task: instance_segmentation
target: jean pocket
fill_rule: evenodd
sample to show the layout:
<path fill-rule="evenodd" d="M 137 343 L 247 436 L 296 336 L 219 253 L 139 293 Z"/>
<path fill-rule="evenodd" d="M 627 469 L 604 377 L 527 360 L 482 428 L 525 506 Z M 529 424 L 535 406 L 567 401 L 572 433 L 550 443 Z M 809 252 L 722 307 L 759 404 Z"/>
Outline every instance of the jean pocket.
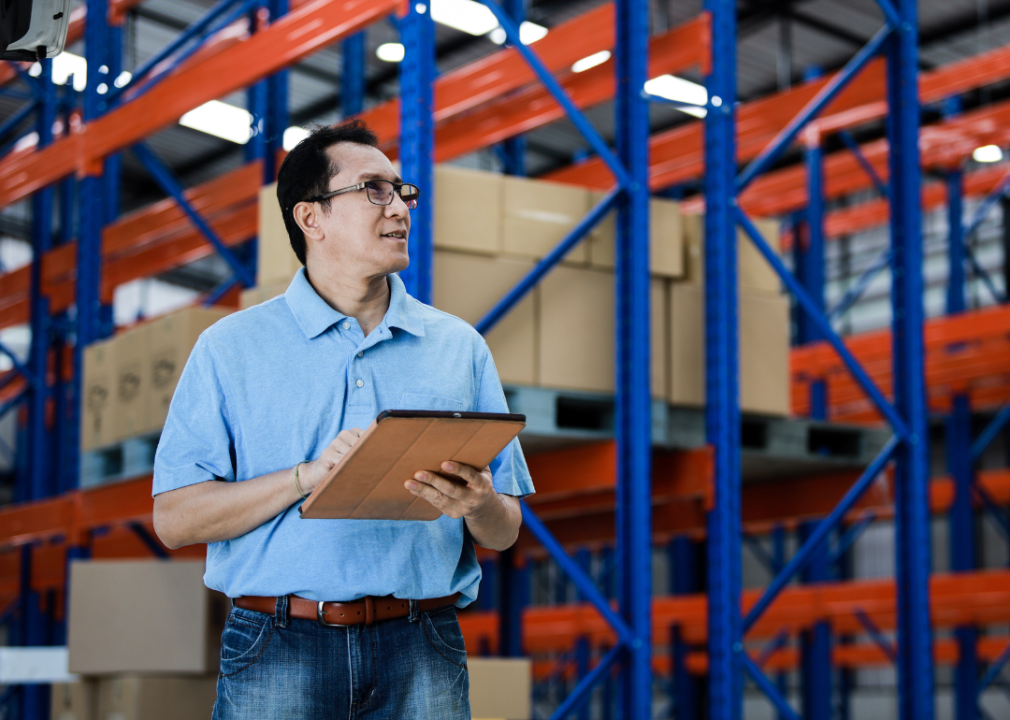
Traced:
<path fill-rule="evenodd" d="M 263 615 L 263 621 L 255 616 L 261 613 L 245 613 L 234 610 L 229 616 L 222 635 L 221 652 L 221 674 L 226 677 L 235 675 L 249 668 L 263 655 L 270 643 L 275 628 L 272 616 Z"/>
<path fill-rule="evenodd" d="M 466 652 L 464 639 L 459 624 L 455 606 L 449 608 L 421 614 L 421 627 L 431 647 L 440 655 L 454 665 L 466 668 Z"/>

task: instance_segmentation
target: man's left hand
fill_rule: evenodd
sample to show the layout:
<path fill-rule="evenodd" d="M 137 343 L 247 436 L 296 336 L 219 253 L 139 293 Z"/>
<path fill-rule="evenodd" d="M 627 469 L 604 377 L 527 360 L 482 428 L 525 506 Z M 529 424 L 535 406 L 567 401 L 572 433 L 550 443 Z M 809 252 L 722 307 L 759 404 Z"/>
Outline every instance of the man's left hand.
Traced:
<path fill-rule="evenodd" d="M 444 462 L 441 467 L 442 471 L 464 482 L 457 482 L 441 475 L 426 471 L 416 472 L 412 480 L 407 480 L 404 485 L 411 493 L 426 500 L 448 517 L 455 519 L 479 517 L 490 504 L 499 504 L 500 500 L 492 484 L 492 476 L 489 468 L 478 470 L 471 466 L 453 462 Z"/>

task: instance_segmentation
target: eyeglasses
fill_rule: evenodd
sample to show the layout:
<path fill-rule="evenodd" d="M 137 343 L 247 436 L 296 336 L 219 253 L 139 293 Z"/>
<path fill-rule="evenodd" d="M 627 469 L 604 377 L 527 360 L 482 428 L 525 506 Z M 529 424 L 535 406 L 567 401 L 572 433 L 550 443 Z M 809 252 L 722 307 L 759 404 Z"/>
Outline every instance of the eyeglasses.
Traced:
<path fill-rule="evenodd" d="M 415 185 L 404 183 L 396 183 L 386 180 L 375 179 L 366 181 L 344 188 L 324 193 L 307 199 L 306 202 L 319 202 L 337 195 L 366 189 L 368 201 L 373 204 L 381 206 L 389 206 L 393 201 L 394 197 L 398 195 L 406 205 L 408 209 L 416 209 L 421 190 Z"/>

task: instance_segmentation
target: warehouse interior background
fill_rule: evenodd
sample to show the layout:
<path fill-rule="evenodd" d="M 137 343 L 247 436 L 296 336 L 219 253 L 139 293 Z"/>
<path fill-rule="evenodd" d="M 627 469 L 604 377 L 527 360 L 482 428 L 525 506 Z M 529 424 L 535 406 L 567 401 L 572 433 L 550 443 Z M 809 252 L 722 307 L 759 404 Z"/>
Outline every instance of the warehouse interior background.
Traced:
<path fill-rule="evenodd" d="M 88 364 L 109 363 L 112 404 L 118 358 L 163 341 L 186 349 L 213 319 L 280 295 L 296 266 L 271 199 L 271 167 L 313 126 L 359 115 L 377 127 L 384 147 L 434 185 L 434 206 L 420 210 L 418 267 L 432 266 L 431 287 L 412 275 L 416 295 L 472 323 L 488 337 L 512 408 L 531 419 L 522 440 L 538 490 L 520 544 L 506 554 L 483 553 L 481 598 L 461 616 L 470 656 L 529 658 L 528 718 L 745 718 L 997 720 L 1010 717 L 1010 309 L 1010 2 L 984 0 L 507 1 L 500 6 L 581 113 L 574 117 L 522 59 L 493 11 L 473 0 L 393 2 L 117 0 L 76 4 L 66 51 L 52 60 L 0 68 L 0 646 L 69 646 L 75 664 L 68 587 L 72 559 L 199 559 L 203 548 L 167 552 L 150 530 L 150 471 L 159 422 L 137 414 L 89 431 Z M 705 171 L 723 151 L 736 176 L 768 146 L 776 150 L 738 202 L 848 347 L 882 397 L 850 378 L 829 340 L 741 232 L 739 330 L 739 383 L 723 416 L 714 409 L 711 377 L 723 373 L 706 285 L 713 279 L 706 233 L 735 251 L 730 187 Z M 133 685 L 88 686 L 85 705 L 69 684 L 6 683 L 0 661 L 0 718 L 163 717 L 138 698 L 187 694 L 186 686 L 145 687 L 140 674 L 95 663 L 93 674 Z M 304 30 L 316 12 L 327 26 L 352 15 L 356 26 L 258 64 L 247 83 L 213 77 L 214 64 L 286 18 Z M 600 142 L 649 187 L 652 237 L 632 242 L 610 213 L 594 229 L 578 223 L 614 184 Z M 91 151 L 105 173 L 72 159 L 49 171 L 36 158 L 105 116 L 105 138 L 119 117 L 130 140 Z M 418 151 L 398 148 L 400 100 L 427 117 Z M 715 633 L 713 619 L 751 605 L 771 587 L 767 617 Z M 850 71 L 854 78 L 815 113 L 814 126 L 785 137 L 792 119 Z M 864 490 L 812 549 L 798 552 L 855 482 Z M 651 356 L 624 360 L 614 326 L 649 335 Z M 127 110 L 153 96 L 184 112 L 145 124 Z M 912 473 L 900 448 L 915 432 L 929 437 L 926 464 Z M 167 669 L 145 655 L 149 673 L 208 678 L 215 671 L 203 662 Z M 894 361 L 890 342 L 910 324 L 926 338 Z M 516 283 L 528 285 L 502 320 L 487 313 Z M 891 47 L 902 33 L 914 36 L 914 68 Z M 615 89 L 614 72 L 644 78 L 643 92 Z M 888 147 L 917 152 L 900 174 Z M 920 88 L 914 113 L 893 83 Z M 637 267 L 620 256 L 646 249 L 653 265 Z M 735 127 L 721 102 L 729 82 L 735 95 Z M 645 447 L 629 450 L 628 427 L 646 431 Z M 627 150 L 646 135 L 652 139 L 647 161 Z M 82 297 L 95 305 L 87 323 L 75 310 Z M 599 600 L 614 600 L 619 618 L 604 617 Z M 419 46 L 431 51 L 433 68 L 410 55 Z M 466 279 L 456 287 L 439 279 L 439 269 Z M 652 307 L 645 327 L 627 309 Z M 93 7 L 109 19 L 85 31 Z M 714 550 L 715 517 L 729 528 Z M 88 284 L 70 281 L 86 259 Z M 723 226 L 704 214 L 725 207 Z M 650 385 L 620 374 L 632 366 Z M 39 140 L 43 115 L 55 129 Z M 54 254 L 38 276 L 40 251 Z M 209 99 L 203 86 L 228 90 Z"/>

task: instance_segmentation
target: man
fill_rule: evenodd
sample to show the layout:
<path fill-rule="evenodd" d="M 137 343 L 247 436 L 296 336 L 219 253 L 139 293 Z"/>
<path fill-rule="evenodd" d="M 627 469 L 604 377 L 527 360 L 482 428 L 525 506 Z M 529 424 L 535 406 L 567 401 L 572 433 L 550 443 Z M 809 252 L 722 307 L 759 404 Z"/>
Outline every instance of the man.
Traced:
<path fill-rule="evenodd" d="M 481 574 L 472 542 L 500 551 L 514 544 L 522 520 L 518 499 L 534 490 L 517 440 L 484 469 L 448 463 L 441 470 L 464 484 L 424 471 L 404 480 L 406 490 L 425 499 L 444 514 L 434 522 L 300 519 L 297 507 L 353 445 L 380 410 L 401 409 L 508 412 L 500 382 L 485 342 L 468 324 L 410 298 L 395 273 L 408 267 L 409 212 L 421 191 L 403 183 L 366 126 L 355 122 L 316 129 L 289 154 L 280 168 L 277 193 L 292 246 L 303 265 L 283 296 L 223 319 L 201 335 L 181 377 L 157 451 L 154 482 L 156 531 L 169 548 L 208 542 L 206 584 L 232 597 L 234 606 L 224 630 L 215 719 L 338 718 L 469 718 L 467 660 L 455 610 L 475 600 Z"/>

